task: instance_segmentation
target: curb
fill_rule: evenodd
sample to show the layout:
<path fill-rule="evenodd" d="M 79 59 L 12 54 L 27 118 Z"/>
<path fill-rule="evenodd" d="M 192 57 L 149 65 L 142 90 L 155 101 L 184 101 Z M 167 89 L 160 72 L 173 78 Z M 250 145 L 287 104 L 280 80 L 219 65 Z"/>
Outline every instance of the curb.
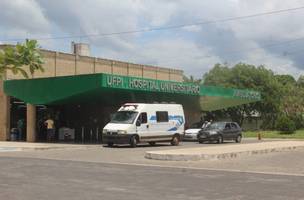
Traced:
<path fill-rule="evenodd" d="M 283 147 L 273 148 L 258 150 L 245 151 L 228 153 L 212 154 L 174 154 L 154 152 L 146 152 L 145 154 L 145 158 L 150 159 L 156 160 L 175 161 L 189 161 L 210 160 L 219 160 L 236 158 L 242 156 L 258 155 L 262 154 L 266 154 L 276 152 L 290 151 L 298 149 L 304 149 L 304 146 L 291 146 L 287 147 Z"/>
<path fill-rule="evenodd" d="M 89 147 L 85 146 L 83 147 L 21 147 L 20 149 L 25 151 L 28 150 L 40 151 L 43 150 L 67 150 L 74 149 L 72 150 L 79 149 L 93 149 L 98 147 Z"/>
<path fill-rule="evenodd" d="M 91 146 L 93 147 L 87 146 L 75 146 L 71 147 L 61 146 L 54 147 L 50 146 L 44 146 L 46 147 L 41 146 L 39 147 L 0 147 L 0 152 L 6 152 L 23 151 L 36 151 L 53 150 L 73 150 L 77 149 L 80 150 L 85 149 L 83 150 L 89 149 L 93 149 L 98 148 L 100 147 Z"/>

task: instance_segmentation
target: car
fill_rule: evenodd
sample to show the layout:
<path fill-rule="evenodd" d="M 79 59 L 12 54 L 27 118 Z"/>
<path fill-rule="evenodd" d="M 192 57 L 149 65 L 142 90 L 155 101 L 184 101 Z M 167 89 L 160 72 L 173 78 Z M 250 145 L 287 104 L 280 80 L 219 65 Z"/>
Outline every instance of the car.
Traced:
<path fill-rule="evenodd" d="M 201 131 L 203 128 L 202 129 L 203 123 L 201 122 L 197 122 L 193 124 L 189 127 L 189 128 L 185 130 L 185 134 L 183 138 L 184 141 L 197 141 L 197 136 L 200 130 Z"/>
<path fill-rule="evenodd" d="M 217 143 L 222 143 L 226 140 L 233 140 L 238 143 L 240 143 L 242 139 L 242 130 L 238 123 L 234 122 L 216 122 L 214 123 L 213 123 L 205 129 L 199 131 L 198 136 L 197 134 L 197 139 L 199 143 L 203 143 L 207 141 L 217 141 Z"/>

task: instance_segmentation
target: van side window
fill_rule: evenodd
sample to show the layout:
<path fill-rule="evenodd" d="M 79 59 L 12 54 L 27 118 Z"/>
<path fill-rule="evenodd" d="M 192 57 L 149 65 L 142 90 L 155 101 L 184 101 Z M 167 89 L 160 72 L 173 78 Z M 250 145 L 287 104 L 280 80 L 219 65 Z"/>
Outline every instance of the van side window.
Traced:
<path fill-rule="evenodd" d="M 144 112 L 142 113 L 141 113 L 138 119 L 139 119 L 142 124 L 146 124 L 147 122 L 147 114 L 148 113 Z"/>
<path fill-rule="evenodd" d="M 158 111 L 157 110 L 156 115 L 157 122 L 168 122 L 169 121 L 168 112 L 166 111 Z"/>

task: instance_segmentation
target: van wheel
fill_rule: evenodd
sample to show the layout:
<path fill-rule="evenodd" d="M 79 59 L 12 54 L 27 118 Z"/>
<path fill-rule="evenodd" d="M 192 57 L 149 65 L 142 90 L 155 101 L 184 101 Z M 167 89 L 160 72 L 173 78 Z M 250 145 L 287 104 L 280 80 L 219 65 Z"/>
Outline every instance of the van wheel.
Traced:
<path fill-rule="evenodd" d="M 171 145 L 174 146 L 178 146 L 180 141 L 179 137 L 176 135 L 174 135 L 171 141 Z"/>
<path fill-rule="evenodd" d="M 220 135 L 218 138 L 217 143 L 220 143 L 218 144 L 223 143 L 223 137 Z"/>
<path fill-rule="evenodd" d="M 156 142 L 150 142 L 148 143 L 152 146 L 155 146 Z"/>
<path fill-rule="evenodd" d="M 137 146 L 138 140 L 137 142 L 137 138 L 135 135 L 131 137 L 130 140 L 130 145 L 133 149 L 134 148 Z"/>
<path fill-rule="evenodd" d="M 107 145 L 109 146 L 107 147 L 113 147 L 114 144 L 111 142 L 110 141 Z"/>
<path fill-rule="evenodd" d="M 242 136 L 240 135 L 238 135 L 235 140 L 236 143 L 240 143 L 242 139 Z"/>

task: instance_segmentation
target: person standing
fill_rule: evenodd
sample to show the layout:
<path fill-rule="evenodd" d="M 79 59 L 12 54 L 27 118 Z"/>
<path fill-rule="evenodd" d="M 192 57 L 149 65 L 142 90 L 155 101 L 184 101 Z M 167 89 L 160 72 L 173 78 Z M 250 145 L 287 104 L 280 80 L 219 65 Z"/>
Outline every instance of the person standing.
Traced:
<path fill-rule="evenodd" d="M 55 128 L 54 121 L 51 117 L 47 117 L 49 118 L 45 121 L 45 123 L 47 130 L 47 141 L 52 141 L 54 139 L 55 133 Z"/>
<path fill-rule="evenodd" d="M 203 129 L 207 128 L 207 124 L 210 122 L 206 121 L 205 121 L 202 126 L 202 130 Z"/>
<path fill-rule="evenodd" d="M 212 118 L 211 120 L 210 118 L 209 123 L 208 121 L 205 128 L 208 128 L 213 122 Z"/>
<path fill-rule="evenodd" d="M 19 141 L 23 140 L 23 134 L 24 120 L 23 119 L 19 119 L 17 122 L 18 135 L 18 139 Z"/>

